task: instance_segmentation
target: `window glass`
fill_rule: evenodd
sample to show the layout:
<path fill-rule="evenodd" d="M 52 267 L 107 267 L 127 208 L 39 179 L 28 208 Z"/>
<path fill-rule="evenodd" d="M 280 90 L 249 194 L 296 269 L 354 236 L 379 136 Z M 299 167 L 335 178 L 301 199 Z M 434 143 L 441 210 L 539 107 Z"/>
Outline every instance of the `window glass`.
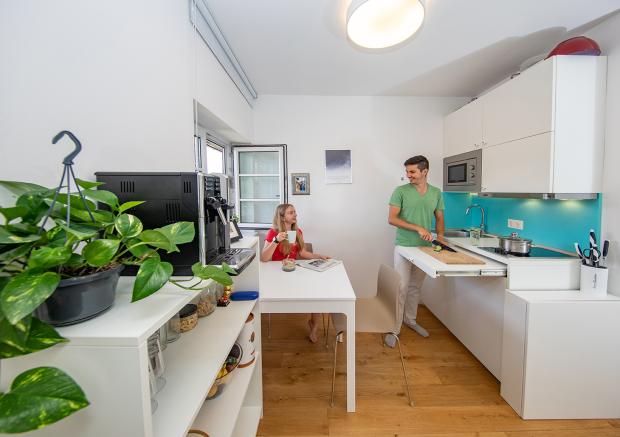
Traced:
<path fill-rule="evenodd" d="M 210 146 L 206 146 L 206 153 L 207 173 L 224 173 L 224 155 L 223 150 Z"/>
<path fill-rule="evenodd" d="M 279 164 L 280 154 L 276 151 L 262 151 L 250 152 L 244 151 L 239 153 L 239 174 L 279 174 Z"/>

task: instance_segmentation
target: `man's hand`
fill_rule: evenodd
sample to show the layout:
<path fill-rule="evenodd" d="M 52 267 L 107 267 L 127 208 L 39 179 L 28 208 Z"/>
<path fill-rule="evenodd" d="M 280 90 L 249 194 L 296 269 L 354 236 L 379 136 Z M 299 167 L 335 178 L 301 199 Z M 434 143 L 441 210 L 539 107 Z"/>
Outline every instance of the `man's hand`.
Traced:
<path fill-rule="evenodd" d="M 418 232 L 421 238 L 426 241 L 431 242 L 433 239 L 432 235 L 429 231 L 424 228 L 422 228 L 418 230 Z"/>

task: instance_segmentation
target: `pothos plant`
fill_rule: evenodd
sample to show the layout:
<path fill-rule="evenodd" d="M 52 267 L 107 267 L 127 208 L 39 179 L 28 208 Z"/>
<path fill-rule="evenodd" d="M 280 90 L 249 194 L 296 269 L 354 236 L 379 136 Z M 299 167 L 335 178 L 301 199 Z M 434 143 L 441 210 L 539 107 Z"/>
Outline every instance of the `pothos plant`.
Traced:
<path fill-rule="evenodd" d="M 33 311 L 55 291 L 61 279 L 88 275 L 112 269 L 122 264 L 139 266 L 133 287 L 132 302 L 146 298 L 160 289 L 169 281 L 173 271 L 172 264 L 161 260 L 158 251 L 163 250 L 168 253 L 179 251 L 178 245 L 191 242 L 196 234 L 192 222 L 180 222 L 150 230 L 144 229 L 142 222 L 128 211 L 144 202 L 133 201 L 120 204 L 116 195 L 108 191 L 97 189 L 100 183 L 75 179 L 83 197 L 77 193 L 63 194 L 35 184 L 0 180 L 0 186 L 12 192 L 17 198 L 14 206 L 0 209 L 5 221 L 0 227 L 0 360 L 33 353 L 67 341 L 56 330 L 33 315 Z M 72 378 L 60 369 L 52 367 L 37 367 L 16 376 L 7 393 L 0 393 L 0 433 L 16 433 L 34 430 L 55 422 L 89 405 L 86 395 Z M 197 282 L 187 286 L 177 280 L 170 281 L 188 290 L 199 289 L 201 280 L 211 279 L 228 286 L 233 282 L 228 273 L 235 273 L 226 264 L 221 268 L 196 264 L 192 268 Z M 96 203 L 106 206 L 100 210 Z"/>

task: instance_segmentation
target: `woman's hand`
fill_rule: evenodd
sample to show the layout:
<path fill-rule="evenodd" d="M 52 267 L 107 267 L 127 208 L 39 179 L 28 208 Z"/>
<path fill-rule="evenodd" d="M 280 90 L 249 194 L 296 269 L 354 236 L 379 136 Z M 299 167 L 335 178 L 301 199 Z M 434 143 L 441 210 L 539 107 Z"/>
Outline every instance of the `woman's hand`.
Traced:
<path fill-rule="evenodd" d="M 331 257 L 330 256 L 322 255 L 317 255 L 319 258 L 324 260 L 331 259 Z"/>
<path fill-rule="evenodd" d="M 288 237 L 287 232 L 283 231 L 284 232 L 279 232 L 275 238 L 277 238 L 278 242 L 278 243 L 283 241 L 287 239 Z"/>

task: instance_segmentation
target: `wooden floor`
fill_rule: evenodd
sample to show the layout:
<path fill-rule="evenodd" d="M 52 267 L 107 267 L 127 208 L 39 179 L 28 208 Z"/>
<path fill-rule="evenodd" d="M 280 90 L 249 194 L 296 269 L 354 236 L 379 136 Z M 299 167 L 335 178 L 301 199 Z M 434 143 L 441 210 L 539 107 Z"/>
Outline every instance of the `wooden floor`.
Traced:
<path fill-rule="evenodd" d="M 620 436 L 620 420 L 521 420 L 499 394 L 499 383 L 427 309 L 421 305 L 418 320 L 432 335 L 425 340 L 404 326 L 401 336 L 409 380 L 415 404 L 413 408 L 407 405 L 398 351 L 382 346 L 377 334 L 356 334 L 357 413 L 347 413 L 345 393 L 345 343 L 339 344 L 336 389 L 336 404 L 334 408 L 329 407 L 334 330 L 330 331 L 329 350 L 323 343 L 311 344 L 307 339 L 307 316 L 272 314 L 272 339 L 267 339 L 267 315 L 263 315 L 263 360 L 264 416 L 259 427 L 258 436 L 276 436 L 437 437 L 603 437 Z"/>

